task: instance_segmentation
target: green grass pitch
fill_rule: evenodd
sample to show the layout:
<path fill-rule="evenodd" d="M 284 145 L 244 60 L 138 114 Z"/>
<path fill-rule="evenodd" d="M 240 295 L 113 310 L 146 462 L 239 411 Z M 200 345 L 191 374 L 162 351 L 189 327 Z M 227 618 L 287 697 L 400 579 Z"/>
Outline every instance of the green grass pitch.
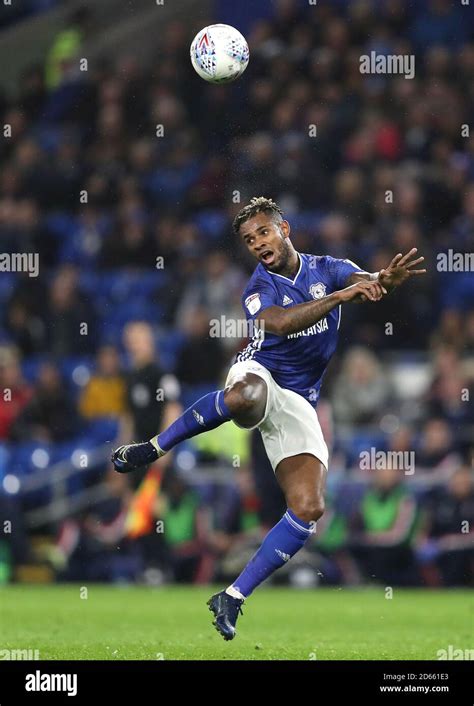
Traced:
<path fill-rule="evenodd" d="M 263 587 L 256 591 L 243 607 L 244 615 L 239 617 L 237 637 L 231 642 L 225 642 L 212 625 L 212 616 L 205 603 L 217 587 L 116 587 L 92 584 L 87 587 L 87 598 L 81 598 L 81 585 L 55 586 L 14 585 L 0 588 L 0 627 L 2 648 L 39 650 L 39 659 L 121 660 L 125 659 L 214 660 L 295 660 L 412 659 L 435 660 L 440 649 L 473 647 L 474 592 L 466 590 L 435 591 L 393 589 L 393 598 L 387 600 L 384 588 L 293 590 L 283 588 Z"/>

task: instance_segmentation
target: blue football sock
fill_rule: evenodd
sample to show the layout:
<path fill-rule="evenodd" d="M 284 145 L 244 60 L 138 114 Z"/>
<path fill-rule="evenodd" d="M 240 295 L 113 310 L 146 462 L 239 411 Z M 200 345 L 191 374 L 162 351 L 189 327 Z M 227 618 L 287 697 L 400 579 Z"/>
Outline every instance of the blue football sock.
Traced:
<path fill-rule="evenodd" d="M 184 412 L 179 418 L 166 429 L 156 437 L 158 446 L 164 451 L 167 451 L 180 442 L 199 434 L 217 427 L 231 419 L 231 414 L 224 401 L 224 391 L 220 390 L 206 395 L 201 398 Z"/>
<path fill-rule="evenodd" d="M 302 548 L 306 541 L 313 532 L 311 525 L 298 518 L 289 508 L 280 521 L 269 531 L 260 547 L 239 576 L 227 590 L 232 595 L 236 595 L 232 589 L 245 597 L 249 596 L 254 589 Z"/>

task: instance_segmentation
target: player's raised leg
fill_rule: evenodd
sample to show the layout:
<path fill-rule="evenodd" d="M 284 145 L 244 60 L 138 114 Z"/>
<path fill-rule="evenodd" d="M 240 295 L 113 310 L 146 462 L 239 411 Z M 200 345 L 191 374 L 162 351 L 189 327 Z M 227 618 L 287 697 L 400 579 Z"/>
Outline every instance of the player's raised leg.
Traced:
<path fill-rule="evenodd" d="M 252 373 L 245 373 L 224 389 L 207 394 L 199 399 L 165 430 L 147 442 L 120 446 L 112 453 L 112 461 L 116 470 L 122 473 L 130 472 L 155 461 L 182 441 L 215 428 L 232 419 L 243 427 L 252 427 L 259 424 L 265 413 L 267 394 L 267 386 L 262 378 Z"/>
<path fill-rule="evenodd" d="M 210 609 L 215 615 L 214 625 L 227 641 L 235 637 L 235 625 L 243 603 L 253 590 L 298 552 L 315 530 L 315 523 L 324 513 L 324 495 L 327 471 L 324 465 L 313 455 L 304 453 L 283 459 L 276 468 L 276 476 L 285 496 L 288 509 L 282 518 L 267 534 L 261 546 L 235 581 L 226 590 L 212 596 L 208 603 Z"/>

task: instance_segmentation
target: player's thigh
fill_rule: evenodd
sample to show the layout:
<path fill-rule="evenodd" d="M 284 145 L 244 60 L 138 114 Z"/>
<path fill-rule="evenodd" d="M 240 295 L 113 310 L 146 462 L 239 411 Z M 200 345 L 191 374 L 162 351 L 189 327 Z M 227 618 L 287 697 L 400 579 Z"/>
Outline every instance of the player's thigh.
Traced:
<path fill-rule="evenodd" d="M 319 519 L 324 511 L 324 499 L 327 471 L 322 462 L 312 454 L 304 453 L 288 457 L 280 461 L 275 471 L 276 478 L 285 496 L 287 506 L 299 517 L 308 522 Z"/>
<path fill-rule="evenodd" d="M 265 415 L 268 393 L 267 383 L 261 376 L 249 372 L 245 372 L 231 380 L 229 385 L 225 388 L 224 397 L 225 402 L 232 415 L 232 419 L 241 426 L 246 427 L 252 427 L 260 423 Z"/>

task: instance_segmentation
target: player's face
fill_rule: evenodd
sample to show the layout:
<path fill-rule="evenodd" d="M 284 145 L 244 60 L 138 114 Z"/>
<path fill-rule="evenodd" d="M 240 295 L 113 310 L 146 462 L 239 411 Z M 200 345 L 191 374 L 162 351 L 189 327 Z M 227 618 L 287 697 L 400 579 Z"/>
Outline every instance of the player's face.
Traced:
<path fill-rule="evenodd" d="M 289 261 L 291 254 L 290 244 L 288 239 L 290 231 L 290 227 L 287 221 L 275 222 L 268 214 L 260 213 L 243 223 L 240 229 L 240 234 L 248 249 L 255 258 L 261 262 L 266 269 L 274 272 L 278 272 L 285 269 Z"/>

